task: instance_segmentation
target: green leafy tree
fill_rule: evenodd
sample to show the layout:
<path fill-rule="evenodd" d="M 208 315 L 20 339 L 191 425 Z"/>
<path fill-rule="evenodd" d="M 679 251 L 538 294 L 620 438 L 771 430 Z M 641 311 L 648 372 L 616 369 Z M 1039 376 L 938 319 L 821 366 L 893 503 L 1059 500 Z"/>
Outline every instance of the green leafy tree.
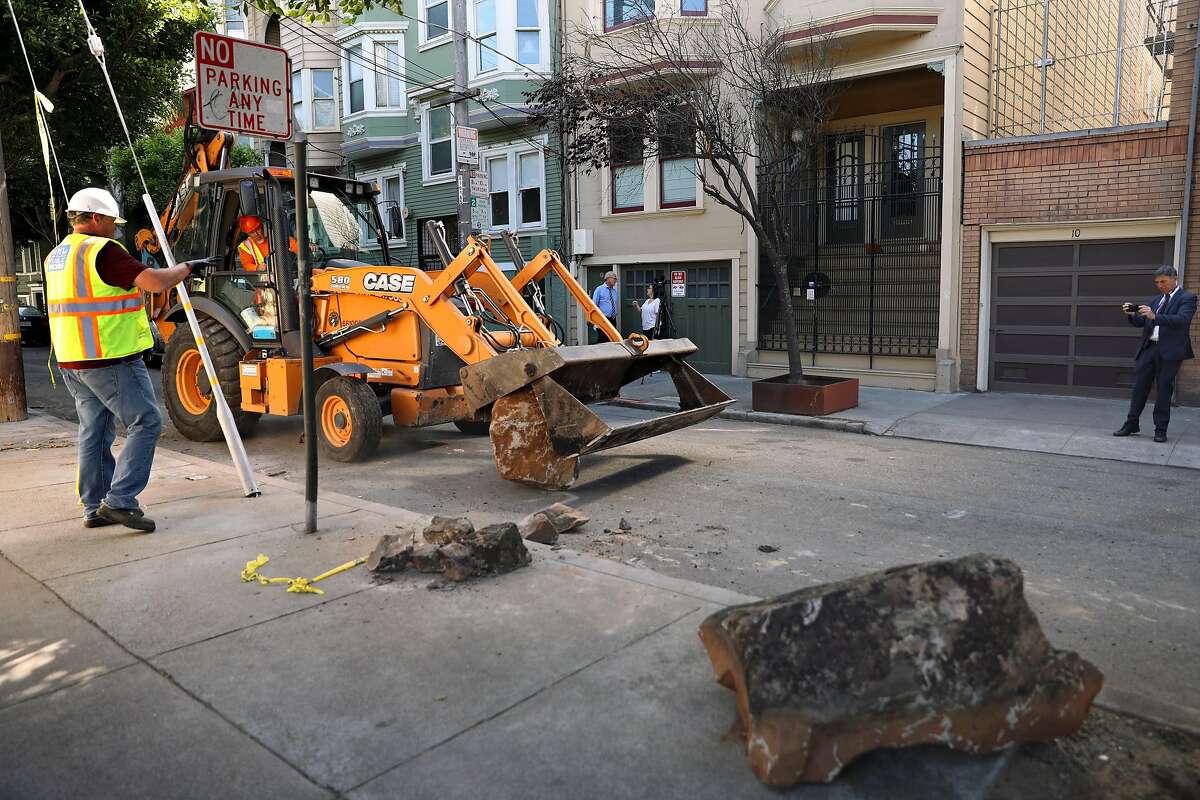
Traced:
<path fill-rule="evenodd" d="M 37 87 L 57 106 L 49 121 L 68 194 L 82 187 L 107 185 L 108 150 L 125 140 L 100 68 L 86 46 L 82 17 L 75 5 L 61 0 L 12 0 L 27 45 Z M 196 30 L 210 27 L 213 17 L 207 3 L 184 0 L 108 0 L 88 3 L 89 14 L 106 47 L 108 68 L 133 136 L 141 136 L 162 127 L 178 99 Z M 0 48 L 0 108 L 15 241 L 54 240 L 55 221 L 50 220 L 45 172 L 35 117 L 31 81 L 5 4 L 0 19 L 5 47 Z M 57 233 L 63 234 L 64 224 L 60 216 Z M 65 201 L 58 198 L 60 215 Z"/>
<path fill-rule="evenodd" d="M 353 20 L 369 9 L 378 7 L 402 12 L 402 0 L 249 0 L 245 5 L 257 8 L 265 13 L 305 19 L 310 22 L 329 22 L 335 15 L 340 19 L 347 21 Z"/>
<path fill-rule="evenodd" d="M 134 148 L 152 198 L 160 214 L 175 191 L 186 167 L 182 126 L 171 131 L 159 130 L 134 140 Z M 149 218 L 141 200 L 142 190 L 133 159 L 127 146 L 121 145 L 110 149 L 108 156 L 108 179 L 122 198 L 125 215 L 128 220 L 126 227 L 127 235 L 149 225 Z M 251 166 L 262 162 L 262 157 L 249 147 L 236 146 L 230 155 L 230 164 L 234 167 Z"/>

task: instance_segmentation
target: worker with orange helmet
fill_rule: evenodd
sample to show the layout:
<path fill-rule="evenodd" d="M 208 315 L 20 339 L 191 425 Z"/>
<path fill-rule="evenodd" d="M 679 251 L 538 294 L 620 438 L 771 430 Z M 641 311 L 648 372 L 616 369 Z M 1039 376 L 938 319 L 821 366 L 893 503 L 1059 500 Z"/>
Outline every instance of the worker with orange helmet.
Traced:
<path fill-rule="evenodd" d="M 261 220 L 255 215 L 244 215 L 239 218 L 239 229 L 247 235 L 238 248 L 238 256 L 243 269 L 247 271 L 261 271 L 266 269 L 266 261 L 270 248 Z"/>

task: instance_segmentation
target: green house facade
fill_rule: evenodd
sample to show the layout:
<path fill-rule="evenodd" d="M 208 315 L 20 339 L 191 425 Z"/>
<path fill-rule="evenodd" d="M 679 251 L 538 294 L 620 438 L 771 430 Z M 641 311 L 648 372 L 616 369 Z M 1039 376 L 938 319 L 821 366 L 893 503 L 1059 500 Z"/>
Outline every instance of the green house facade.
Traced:
<path fill-rule="evenodd" d="M 453 120 L 453 105 L 437 105 L 452 87 L 453 47 L 449 33 L 450 0 L 418 0 L 402 14 L 374 8 L 334 34 L 343 58 L 339 69 L 341 150 L 349 174 L 378 183 L 382 210 L 385 220 L 391 218 L 389 249 L 399 262 L 436 270 L 442 266 L 424 230 L 428 219 L 443 220 L 452 250 L 456 245 L 457 198 L 453 131 L 456 123 L 478 129 L 480 154 L 478 183 L 487 180 L 487 208 L 480 211 L 480 233 L 493 235 L 493 256 L 505 269 L 513 268 L 498 235 L 504 228 L 515 232 L 525 259 L 548 247 L 564 252 L 562 178 L 554 137 L 529 123 L 525 93 L 558 62 L 549 0 L 468 0 L 470 86 L 481 92 L 469 105 L 468 120 Z M 568 311 L 565 287 L 551 277 L 546 286 L 549 312 L 566 328 Z"/>

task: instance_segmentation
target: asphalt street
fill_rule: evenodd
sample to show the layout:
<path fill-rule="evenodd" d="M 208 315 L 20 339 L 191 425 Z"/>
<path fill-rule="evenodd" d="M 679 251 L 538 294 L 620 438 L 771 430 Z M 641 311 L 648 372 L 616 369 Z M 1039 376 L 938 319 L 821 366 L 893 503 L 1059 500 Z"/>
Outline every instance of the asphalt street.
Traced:
<path fill-rule="evenodd" d="M 591 524 L 559 541 L 569 548 L 753 595 L 767 596 L 894 565 L 983 551 L 1011 558 L 1025 569 L 1027 594 L 1054 645 L 1079 651 L 1109 676 L 1103 698 L 1111 704 L 1200 729 L 1200 580 L 1200 530 L 1195 507 L 1200 474 L 1193 470 L 713 419 L 697 427 L 585 458 L 578 484 L 566 492 L 546 492 L 502 481 L 493 469 L 489 439 L 464 436 L 449 425 L 415 431 L 388 427 L 376 458 L 362 464 L 321 463 L 321 484 L 348 494 L 425 513 L 470 514 L 477 523 L 516 518 L 559 499 L 592 516 Z M 246 445 L 255 468 L 300 481 L 303 475 L 300 419 L 266 418 Z M 49 384 L 45 349 L 29 349 L 25 357 L 30 406 L 72 419 L 72 404 L 63 386 Z M 228 462 L 223 443 L 188 443 L 168 424 L 163 446 Z M 645 412 L 606 406 L 602 415 L 613 423 L 646 418 Z"/>

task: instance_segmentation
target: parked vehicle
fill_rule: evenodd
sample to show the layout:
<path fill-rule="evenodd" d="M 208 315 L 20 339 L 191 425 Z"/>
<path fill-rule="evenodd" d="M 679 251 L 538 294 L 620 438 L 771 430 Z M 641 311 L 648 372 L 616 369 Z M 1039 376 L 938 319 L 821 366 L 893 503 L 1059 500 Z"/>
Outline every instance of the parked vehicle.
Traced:
<path fill-rule="evenodd" d="M 50 333 L 48 316 L 38 309 L 30 306 L 20 306 L 18 310 L 21 342 L 25 346 L 48 346 L 50 342 Z"/>

